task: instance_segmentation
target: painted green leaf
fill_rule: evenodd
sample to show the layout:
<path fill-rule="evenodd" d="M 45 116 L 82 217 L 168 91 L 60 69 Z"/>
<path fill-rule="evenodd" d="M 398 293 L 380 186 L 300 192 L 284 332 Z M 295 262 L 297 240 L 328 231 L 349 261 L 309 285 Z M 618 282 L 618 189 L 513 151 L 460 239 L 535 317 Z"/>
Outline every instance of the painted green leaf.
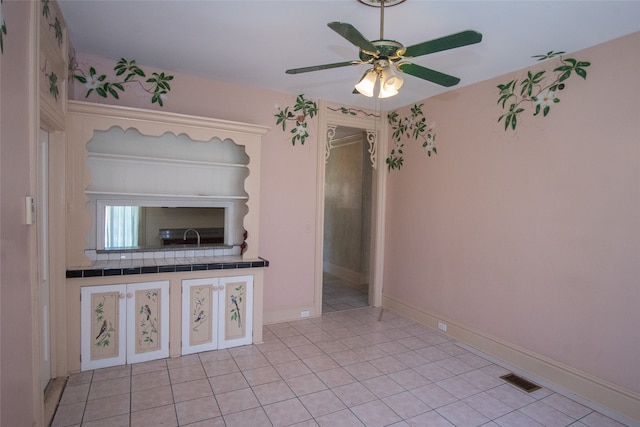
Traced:
<path fill-rule="evenodd" d="M 540 111 L 541 107 L 541 104 L 537 104 L 535 109 L 534 116 L 538 115 Z"/>
<path fill-rule="evenodd" d="M 54 26 L 53 24 L 55 37 L 57 41 L 59 47 L 62 45 L 63 37 L 61 24 L 58 18 L 59 17 L 55 17 Z"/>
<path fill-rule="evenodd" d="M 583 68 L 576 68 L 575 70 L 576 74 L 580 76 L 584 79 L 586 79 L 587 73 Z"/>
<path fill-rule="evenodd" d="M 109 86 L 108 89 L 109 92 L 114 98 L 119 99 L 119 96 L 117 92 L 113 87 Z"/>
<path fill-rule="evenodd" d="M 511 116 L 509 115 L 507 115 L 505 121 L 505 130 L 507 130 L 510 124 L 511 120 Z"/>
<path fill-rule="evenodd" d="M 566 71 L 560 76 L 559 81 L 560 82 L 564 81 L 570 77 L 571 73 L 571 71 L 569 70 L 567 71 Z"/>
<path fill-rule="evenodd" d="M 49 1 L 50 0 L 41 0 L 42 4 L 42 12 L 43 16 L 48 18 L 50 14 Z"/>

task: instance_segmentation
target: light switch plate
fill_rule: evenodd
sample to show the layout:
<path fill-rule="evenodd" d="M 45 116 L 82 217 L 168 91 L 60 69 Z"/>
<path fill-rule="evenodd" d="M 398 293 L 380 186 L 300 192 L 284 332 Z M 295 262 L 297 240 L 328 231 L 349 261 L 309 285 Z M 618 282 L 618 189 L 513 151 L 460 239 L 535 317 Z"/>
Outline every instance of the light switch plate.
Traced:
<path fill-rule="evenodd" d="M 26 196 L 25 201 L 25 224 L 30 225 L 34 224 L 35 214 L 35 205 L 33 197 L 29 196 Z"/>

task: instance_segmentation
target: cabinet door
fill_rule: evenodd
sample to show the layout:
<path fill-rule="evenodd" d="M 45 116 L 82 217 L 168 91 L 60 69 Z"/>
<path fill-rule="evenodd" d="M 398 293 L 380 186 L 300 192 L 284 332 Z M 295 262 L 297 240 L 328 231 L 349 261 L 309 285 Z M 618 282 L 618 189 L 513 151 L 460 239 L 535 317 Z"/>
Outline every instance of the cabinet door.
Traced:
<path fill-rule="evenodd" d="M 126 360 L 126 285 L 111 285 L 105 286 L 81 287 L 81 370 L 87 370 L 125 364 Z"/>
<path fill-rule="evenodd" d="M 218 278 L 207 278 L 205 279 L 197 279 L 183 280 L 182 285 L 182 339 L 181 354 L 188 354 L 217 349 L 218 331 Z"/>
<path fill-rule="evenodd" d="M 253 300 L 253 276 L 240 276 L 236 277 L 225 277 L 219 279 L 218 292 L 218 304 L 220 315 L 220 323 L 218 339 L 218 348 L 221 349 L 248 344 L 252 344 Z"/>
<path fill-rule="evenodd" d="M 169 281 L 161 282 L 152 282 L 131 284 L 127 285 L 127 363 L 134 363 L 169 357 Z"/>

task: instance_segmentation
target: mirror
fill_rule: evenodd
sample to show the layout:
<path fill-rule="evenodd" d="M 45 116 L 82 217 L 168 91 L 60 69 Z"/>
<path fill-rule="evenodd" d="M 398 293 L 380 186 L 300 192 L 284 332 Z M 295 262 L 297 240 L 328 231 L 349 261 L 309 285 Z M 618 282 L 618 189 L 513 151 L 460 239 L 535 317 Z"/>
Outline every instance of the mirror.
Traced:
<path fill-rule="evenodd" d="M 220 202 L 215 206 L 163 206 L 135 205 L 130 202 L 115 202 L 111 200 L 98 200 L 97 205 L 97 249 L 106 251 L 175 249 L 204 247 L 202 248 L 218 247 L 234 244 L 232 238 L 235 233 L 228 225 L 233 210 L 233 204 L 228 202 Z"/>

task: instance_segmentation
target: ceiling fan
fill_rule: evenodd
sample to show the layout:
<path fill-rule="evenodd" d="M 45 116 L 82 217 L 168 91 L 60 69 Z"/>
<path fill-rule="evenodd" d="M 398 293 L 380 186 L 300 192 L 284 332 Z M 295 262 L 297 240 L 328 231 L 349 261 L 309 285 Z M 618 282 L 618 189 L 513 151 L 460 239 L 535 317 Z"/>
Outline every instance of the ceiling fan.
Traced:
<path fill-rule="evenodd" d="M 407 59 L 477 43 L 482 40 L 482 34 L 472 30 L 464 31 L 428 41 L 405 47 L 399 42 L 384 38 L 384 4 L 393 0 L 369 0 L 380 4 L 380 39 L 369 41 L 351 24 L 339 22 L 332 22 L 326 25 L 355 46 L 359 48 L 359 60 L 355 60 L 286 70 L 286 74 L 295 74 L 355 65 L 369 64 L 373 67 L 367 70 L 355 88 L 354 93 L 360 93 L 369 97 L 373 96 L 376 83 L 380 77 L 380 88 L 378 96 L 383 98 L 395 95 L 403 84 L 403 80 L 394 73 L 393 69 L 446 87 L 454 86 L 460 82 L 459 78 L 449 75 L 406 61 Z"/>

